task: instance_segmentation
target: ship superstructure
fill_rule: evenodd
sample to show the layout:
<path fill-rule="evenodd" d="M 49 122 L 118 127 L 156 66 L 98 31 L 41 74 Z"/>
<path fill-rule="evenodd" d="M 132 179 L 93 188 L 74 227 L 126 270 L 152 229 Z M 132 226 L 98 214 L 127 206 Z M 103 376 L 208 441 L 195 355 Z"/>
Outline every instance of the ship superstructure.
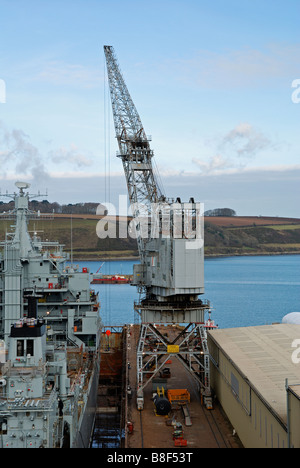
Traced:
<path fill-rule="evenodd" d="M 28 205 L 30 196 L 27 191 L 29 184 L 17 181 L 18 192 L 8 196 L 13 198 L 15 206 L 13 211 L 2 216 L 6 219 L 13 219 L 15 224 L 11 233 L 7 233 L 5 241 L 0 244 L 2 251 L 0 255 L 0 447 L 20 448 L 33 447 L 87 447 L 92 433 L 96 405 L 97 389 L 100 361 L 100 347 L 101 325 L 98 296 L 90 289 L 90 274 L 87 268 L 80 269 L 68 263 L 68 256 L 63 250 L 63 246 L 56 242 L 43 241 L 35 234 L 31 237 L 28 231 L 28 220 L 37 215 L 29 210 Z"/>

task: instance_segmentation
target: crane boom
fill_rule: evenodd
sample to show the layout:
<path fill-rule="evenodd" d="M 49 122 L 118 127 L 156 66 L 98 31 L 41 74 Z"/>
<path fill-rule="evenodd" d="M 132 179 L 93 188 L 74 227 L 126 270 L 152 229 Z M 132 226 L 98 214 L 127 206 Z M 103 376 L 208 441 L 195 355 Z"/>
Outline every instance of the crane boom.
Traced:
<path fill-rule="evenodd" d="M 157 203 L 164 198 L 156 180 L 153 169 L 152 164 L 153 151 L 151 150 L 149 142 L 139 115 L 136 109 L 119 68 L 113 48 L 110 46 L 104 46 L 106 59 L 114 121 L 116 136 L 120 152 L 119 156 L 122 160 L 129 185 L 133 189 L 134 181 L 140 186 L 142 183 L 148 190 L 137 190 L 129 193 L 131 203 Z"/>
<path fill-rule="evenodd" d="M 152 151 L 139 115 L 136 109 L 119 68 L 113 47 L 109 46 L 104 46 L 111 99 L 116 136 L 118 143 L 120 155 L 118 155 L 122 161 L 127 184 L 130 204 L 133 211 L 133 219 L 142 219 L 150 218 L 152 206 L 165 199 L 158 185 L 154 172 L 152 164 L 153 151 Z M 136 224 L 136 233 L 140 257 L 143 262 L 145 251 L 144 239 L 149 237 L 150 231 L 143 232 L 138 221 Z"/>
<path fill-rule="evenodd" d="M 104 46 L 104 50 L 106 58 L 107 68 L 113 111 L 116 135 L 119 143 L 124 143 L 125 147 L 119 147 L 122 152 L 127 149 L 127 143 L 128 139 L 133 140 L 141 140 L 146 141 L 146 135 L 139 115 L 132 100 L 125 82 L 119 68 L 115 54 L 112 46 Z"/>

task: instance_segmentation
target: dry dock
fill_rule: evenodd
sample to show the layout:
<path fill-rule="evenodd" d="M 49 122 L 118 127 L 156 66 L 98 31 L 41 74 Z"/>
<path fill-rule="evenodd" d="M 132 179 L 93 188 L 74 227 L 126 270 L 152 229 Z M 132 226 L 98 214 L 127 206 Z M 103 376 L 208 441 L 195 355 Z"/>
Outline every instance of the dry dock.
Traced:
<path fill-rule="evenodd" d="M 241 448 L 242 446 L 233 429 L 217 401 L 215 401 L 213 410 L 208 410 L 202 405 L 195 381 L 191 375 L 174 356 L 171 357 L 169 366 L 171 375 L 167 383 L 168 389 L 187 389 L 190 394 L 190 402 L 187 406 L 190 418 L 190 424 L 185 418 L 182 408 L 178 407 L 172 410 L 168 416 L 156 416 L 153 400 L 153 386 L 151 381 L 146 387 L 144 394 L 144 411 L 138 411 L 136 407 L 136 350 L 139 334 L 139 325 L 128 325 L 124 346 L 126 346 L 126 360 L 125 364 L 126 368 L 127 396 L 125 403 L 125 418 L 126 422 L 124 448 L 174 448 L 176 442 L 173 440 L 174 422 L 182 423 L 183 439 L 187 441 L 187 448 L 193 449 L 202 448 Z"/>
<path fill-rule="evenodd" d="M 298 350 L 290 346 L 298 341 L 300 325 L 275 324 L 262 326 L 208 331 L 208 335 L 211 358 L 211 383 L 217 395 L 213 399 L 213 409 L 209 410 L 202 404 L 196 382 L 189 371 L 177 359 L 175 354 L 170 354 L 167 364 L 169 371 L 163 375 L 166 392 L 174 390 L 168 394 L 169 400 L 174 396 L 184 396 L 185 406 L 176 406 L 168 410 L 166 416 L 157 416 L 153 397 L 159 386 L 150 379 L 144 390 L 144 410 L 137 411 L 136 401 L 137 357 L 136 352 L 140 329 L 139 325 L 128 325 L 112 331 L 110 337 L 104 334 L 98 397 L 98 406 L 93 446 L 101 448 L 156 449 L 173 449 L 177 447 L 185 447 L 190 450 L 204 448 L 273 448 L 300 447 L 299 425 L 300 395 Z M 172 327 L 166 328 L 162 325 L 158 330 L 162 335 L 166 332 L 172 341 Z M 178 437 L 178 428 L 183 431 L 180 439 L 173 439 L 174 431 Z M 230 424 L 224 409 L 230 417 Z M 293 362 L 292 357 L 297 357 L 297 361 Z"/>
<path fill-rule="evenodd" d="M 187 442 L 185 447 L 189 449 L 208 448 L 242 448 L 242 444 L 234 433 L 234 430 L 218 402 L 214 399 L 213 410 L 208 410 L 202 405 L 196 382 L 192 376 L 175 357 L 171 354 L 168 366 L 170 370 L 170 376 L 167 380 L 167 389 L 186 389 L 191 399 L 186 406 L 174 405 L 170 413 L 166 416 L 156 416 L 153 394 L 155 385 L 152 381 L 145 387 L 144 396 L 144 411 L 138 411 L 136 404 L 136 382 L 137 378 L 136 363 L 136 351 L 140 327 L 139 325 L 128 325 L 123 327 L 108 327 L 103 333 L 101 359 L 101 367 L 98 391 L 98 404 L 92 448 L 159 449 L 175 449 L 175 441 L 173 435 L 175 424 L 183 426 L 182 440 Z M 109 336 L 105 333 L 110 329 Z M 167 330 L 163 327 L 162 333 Z"/>

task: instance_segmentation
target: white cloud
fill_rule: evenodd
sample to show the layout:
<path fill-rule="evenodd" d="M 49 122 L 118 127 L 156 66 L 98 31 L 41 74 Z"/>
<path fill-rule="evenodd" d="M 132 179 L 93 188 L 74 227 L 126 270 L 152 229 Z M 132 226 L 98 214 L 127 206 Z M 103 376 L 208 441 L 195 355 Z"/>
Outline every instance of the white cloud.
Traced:
<path fill-rule="evenodd" d="M 264 133 L 257 129 L 247 122 L 244 122 L 237 125 L 223 136 L 212 140 L 216 147 L 213 151 L 217 151 L 217 155 L 211 156 L 207 159 L 193 157 L 192 161 L 201 169 L 201 173 L 206 174 L 216 174 L 241 171 L 248 166 L 249 162 L 253 162 L 255 158 L 260 152 L 277 149 L 278 145 L 271 141 Z"/>
<path fill-rule="evenodd" d="M 264 177 L 264 173 L 267 176 L 272 173 L 276 174 L 280 177 L 285 177 L 285 173 L 293 173 L 294 170 L 298 178 L 298 171 L 300 171 L 300 164 L 288 165 L 281 164 L 276 165 L 254 166 L 249 167 L 233 166 L 229 161 L 225 160 L 219 155 L 208 160 L 208 162 L 194 158 L 193 162 L 200 168 L 199 172 L 178 171 L 174 170 L 170 173 L 167 171 L 161 171 L 160 175 L 162 176 L 164 180 L 169 180 L 173 177 L 178 179 L 180 177 L 185 181 L 184 183 L 188 184 L 188 179 L 191 179 L 195 177 L 199 178 L 203 178 L 226 175 L 260 174 Z"/>
<path fill-rule="evenodd" d="M 14 179 L 24 178 L 39 181 L 52 177 L 53 170 L 59 166 L 62 175 L 78 174 L 78 170 L 91 167 L 95 159 L 94 155 L 89 152 L 81 150 L 73 143 L 68 147 L 62 147 L 48 151 L 41 152 L 36 145 L 32 143 L 30 137 L 21 129 L 7 129 L 4 124 L 0 120 L 0 155 L 1 175 L 3 179 Z"/>
<path fill-rule="evenodd" d="M 49 151 L 49 155 L 52 161 L 56 164 L 61 164 L 65 163 L 74 165 L 78 167 L 86 167 L 92 165 L 92 158 L 90 158 L 78 149 L 76 145 L 71 144 L 69 149 L 62 147 L 56 150 Z"/>
<path fill-rule="evenodd" d="M 202 159 L 193 158 L 192 161 L 200 168 L 201 172 L 201 174 L 216 174 L 229 168 L 231 168 L 232 164 L 230 160 L 229 159 L 225 159 L 224 157 L 220 155 L 215 155 L 217 156 L 212 156 L 208 161 L 200 160 Z"/>
<path fill-rule="evenodd" d="M 9 173 L 22 173 L 26 175 L 30 174 L 34 177 L 39 178 L 43 178 L 47 177 L 47 172 L 43 160 L 37 147 L 31 143 L 29 136 L 24 133 L 21 129 L 16 129 L 10 130 L 6 129 L 2 122 L 0 122 L 0 147 L 2 148 L 0 152 L 0 161 L 2 173 L 5 177 Z"/>
<path fill-rule="evenodd" d="M 246 157 L 253 157 L 260 151 L 275 145 L 260 131 L 254 128 L 251 124 L 247 123 L 240 123 L 232 130 L 226 134 L 220 144 L 221 148 L 227 149 L 228 145 L 230 151 L 235 153 L 239 157 L 245 156 Z"/>

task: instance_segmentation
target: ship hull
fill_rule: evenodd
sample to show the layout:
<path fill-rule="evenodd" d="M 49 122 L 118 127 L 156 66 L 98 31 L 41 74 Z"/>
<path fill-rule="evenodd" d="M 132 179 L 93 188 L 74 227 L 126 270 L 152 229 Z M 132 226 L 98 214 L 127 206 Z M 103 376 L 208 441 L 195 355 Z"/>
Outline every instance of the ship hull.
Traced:
<path fill-rule="evenodd" d="M 85 408 L 83 412 L 77 433 L 75 436 L 74 442 L 72 448 L 90 448 L 92 442 L 95 419 L 97 407 L 98 386 L 99 382 L 100 366 L 100 352 L 94 364 L 92 375 L 90 381 L 86 403 Z"/>

